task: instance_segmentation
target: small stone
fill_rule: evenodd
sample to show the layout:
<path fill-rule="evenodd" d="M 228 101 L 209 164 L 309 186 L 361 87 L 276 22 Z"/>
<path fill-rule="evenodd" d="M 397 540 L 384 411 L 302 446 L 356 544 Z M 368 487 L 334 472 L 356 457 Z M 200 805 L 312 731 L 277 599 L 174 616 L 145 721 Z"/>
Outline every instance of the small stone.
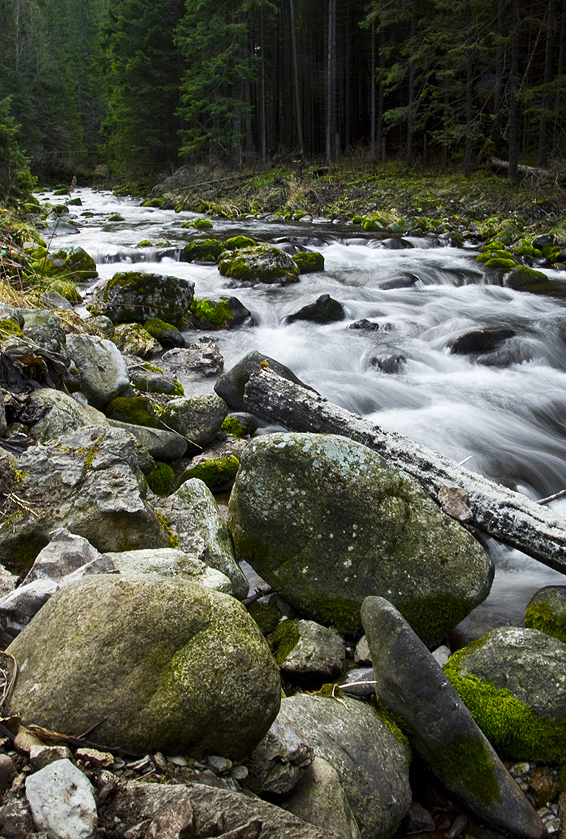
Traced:
<path fill-rule="evenodd" d="M 242 781 L 246 779 L 249 775 L 249 771 L 247 767 L 243 765 L 238 765 L 231 768 L 230 774 L 233 779 L 238 781 Z"/>
<path fill-rule="evenodd" d="M 4 754 L 0 754 L 0 793 L 10 788 L 12 782 L 16 776 L 17 771 L 12 758 Z"/>
<path fill-rule="evenodd" d="M 557 776 L 546 766 L 541 766 L 533 770 L 528 779 L 528 788 L 533 798 L 536 807 L 542 807 L 555 798 L 559 791 L 559 786 Z"/>
<path fill-rule="evenodd" d="M 512 777 L 518 778 L 527 773 L 530 769 L 530 764 L 524 761 L 513 764 L 510 768 L 509 771 Z"/>
<path fill-rule="evenodd" d="M 164 772 L 168 770 L 167 762 L 165 758 L 160 751 L 154 754 L 153 758 L 157 768 Z"/>
<path fill-rule="evenodd" d="M 114 756 L 108 752 L 104 752 L 90 748 L 80 748 L 75 753 L 76 760 L 82 760 L 87 763 L 100 768 L 108 769 L 112 767 L 114 763 Z"/>
<path fill-rule="evenodd" d="M 183 767 L 188 766 L 188 762 L 185 757 L 181 756 L 174 756 L 167 758 L 168 762 L 176 766 Z"/>
<path fill-rule="evenodd" d="M 451 655 L 451 651 L 449 647 L 445 645 L 442 645 L 432 652 L 433 657 L 442 668 L 446 662 Z"/>
<path fill-rule="evenodd" d="M 454 839 L 462 833 L 467 826 L 468 820 L 466 816 L 461 814 L 456 817 L 449 830 L 447 834 L 448 839 Z"/>
<path fill-rule="evenodd" d="M 53 763 L 58 760 L 66 759 L 70 760 L 72 757 L 70 750 L 64 746 L 32 745 L 29 753 L 31 768 L 38 771 Z"/>
<path fill-rule="evenodd" d="M 214 772 L 220 774 L 227 771 L 231 769 L 233 763 L 228 759 L 221 756 L 214 755 L 210 755 L 207 759 L 207 763 L 210 769 Z"/>
<path fill-rule="evenodd" d="M 364 634 L 358 642 L 355 649 L 354 658 L 355 662 L 360 665 L 364 665 L 368 666 L 371 665 L 371 656 L 366 635 Z"/>
<path fill-rule="evenodd" d="M 59 760 L 26 779 L 26 794 L 36 827 L 40 830 L 50 831 L 61 839 L 91 839 L 98 822 L 97 811 L 92 786 L 84 774 L 68 760 Z"/>
<path fill-rule="evenodd" d="M 419 833 L 432 832 L 436 830 L 436 826 L 433 818 L 430 812 L 418 802 L 413 801 L 407 814 L 401 824 L 401 831 L 403 835 L 409 835 Z"/>

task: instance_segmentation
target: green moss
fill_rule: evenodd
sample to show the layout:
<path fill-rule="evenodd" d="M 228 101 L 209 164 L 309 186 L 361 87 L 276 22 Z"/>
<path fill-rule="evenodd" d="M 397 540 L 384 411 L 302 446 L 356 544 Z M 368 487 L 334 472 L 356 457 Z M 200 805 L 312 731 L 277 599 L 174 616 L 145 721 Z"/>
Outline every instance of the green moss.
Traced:
<path fill-rule="evenodd" d="M 170 527 L 165 516 L 164 516 L 156 510 L 155 514 L 158 520 L 168 535 L 170 548 L 179 548 L 179 540 Z"/>
<path fill-rule="evenodd" d="M 170 331 L 178 332 L 179 330 L 175 326 L 164 321 L 158 318 L 149 318 L 143 324 L 146 331 L 157 340 L 159 340 L 159 336 L 165 332 Z"/>
<path fill-rule="evenodd" d="M 237 417 L 229 416 L 222 422 L 221 430 L 225 431 L 233 437 L 239 439 L 243 439 L 249 435 L 244 425 Z"/>
<path fill-rule="evenodd" d="M 501 272 L 507 272 L 513 270 L 517 264 L 512 259 L 508 259 L 496 257 L 495 258 L 491 258 L 485 263 L 487 267 L 499 270 Z"/>
<path fill-rule="evenodd" d="M 190 226 L 198 230 L 212 229 L 214 224 L 208 219 L 203 219 L 199 218 L 194 220 L 195 221 L 190 222 Z"/>
<path fill-rule="evenodd" d="M 566 645 L 566 617 L 558 616 L 545 601 L 527 605 L 525 617 L 525 626 L 543 632 L 548 635 L 556 638 Z"/>
<path fill-rule="evenodd" d="M 242 282 L 251 281 L 269 284 L 277 282 L 290 282 L 297 281 L 299 270 L 298 266 L 293 262 L 285 264 L 288 258 L 277 248 L 267 245 L 261 245 L 253 248 L 245 248 L 225 255 L 219 262 L 218 267 L 222 275 Z"/>
<path fill-rule="evenodd" d="M 305 274 L 324 271 L 324 256 L 317 252 L 300 252 L 293 256 L 293 259 L 299 269 L 299 274 Z"/>
<path fill-rule="evenodd" d="M 184 389 L 180 382 L 176 378 L 174 381 L 174 386 L 173 390 L 171 394 L 174 397 L 180 396 L 184 396 L 185 394 Z"/>
<path fill-rule="evenodd" d="M 70 280 L 56 279 L 50 283 L 46 288 L 47 291 L 53 291 L 60 294 L 71 303 L 81 303 L 82 298 L 75 282 Z"/>
<path fill-rule="evenodd" d="M 19 536 L 17 544 L 13 545 L 10 561 L 6 563 L 6 567 L 13 573 L 23 577 L 27 574 L 39 553 L 48 543 L 48 539 L 41 535 L 36 533 L 27 533 Z"/>
<path fill-rule="evenodd" d="M 107 404 L 106 409 L 106 416 L 111 419 L 132 424 L 148 427 L 158 428 L 158 421 L 154 413 L 154 406 L 150 399 L 146 397 L 116 397 Z"/>
<path fill-rule="evenodd" d="M 149 372 L 162 374 L 163 376 L 164 372 L 163 369 L 160 367 L 152 364 L 146 361 L 144 363 L 144 368 Z"/>
<path fill-rule="evenodd" d="M 219 239 L 202 239 L 191 242 L 185 246 L 182 253 L 185 260 L 191 262 L 195 260 L 199 260 L 209 262 L 218 262 L 219 257 L 225 250 L 225 246 Z"/>
<path fill-rule="evenodd" d="M 142 240 L 136 244 L 136 248 L 139 248 L 152 247 L 152 243 L 151 241 L 146 239 L 147 240 Z"/>
<path fill-rule="evenodd" d="M 159 208 L 165 203 L 165 199 L 161 198 L 153 198 L 151 199 L 147 199 L 142 202 L 140 206 L 143 207 Z"/>
<path fill-rule="evenodd" d="M 15 335 L 20 337 L 23 336 L 23 332 L 18 324 L 8 318 L 0 319 L 0 341 L 11 336 Z"/>
<path fill-rule="evenodd" d="M 252 238 L 243 235 L 239 235 L 229 238 L 225 243 L 225 248 L 228 250 L 235 250 L 249 247 L 253 247 L 257 245 L 257 241 Z"/>
<path fill-rule="evenodd" d="M 118 213 L 113 213 L 115 214 L 111 214 L 108 218 L 108 221 L 123 221 L 125 220 L 123 216 L 122 215 Z"/>
<path fill-rule="evenodd" d="M 227 488 L 232 485 L 239 467 L 239 461 L 237 457 L 232 455 L 222 457 L 210 458 L 193 467 L 190 467 L 180 476 L 179 485 L 192 478 L 197 478 L 203 481 L 209 488 L 213 492 L 217 492 Z"/>
<path fill-rule="evenodd" d="M 246 607 L 248 612 L 258 626 L 264 636 L 273 633 L 277 627 L 281 618 L 281 613 L 278 608 L 270 603 L 263 603 L 256 601 Z"/>
<path fill-rule="evenodd" d="M 345 700 L 345 695 L 337 683 L 324 683 L 318 690 L 312 691 L 307 691 L 307 694 L 313 696 L 318 696 L 324 698 L 336 699 L 341 700 Z"/>
<path fill-rule="evenodd" d="M 152 491 L 157 495 L 164 497 L 171 493 L 175 479 L 175 475 L 174 471 L 169 464 L 160 461 L 156 461 L 155 465 L 146 476 L 147 483 Z"/>
<path fill-rule="evenodd" d="M 453 628 L 470 613 L 473 605 L 469 600 L 454 598 L 446 594 L 440 594 L 430 597 L 395 603 L 396 607 L 419 637 L 423 638 L 432 639 L 431 646 L 435 646 L 442 642 Z"/>
<path fill-rule="evenodd" d="M 277 628 L 271 638 L 272 648 L 276 662 L 281 665 L 296 646 L 300 638 L 299 632 L 295 622 L 291 620 L 284 620 Z"/>
<path fill-rule="evenodd" d="M 441 754 L 437 756 L 436 762 L 443 777 L 462 784 L 472 796 L 483 802 L 496 804 L 500 799 L 500 794 L 495 765 L 491 759 L 487 747 L 483 741 L 478 738 L 471 738 L 460 737 L 452 739 L 442 750 Z"/>
<path fill-rule="evenodd" d="M 227 325 L 233 318 L 233 314 L 227 301 L 227 298 L 223 297 L 217 302 L 211 301 L 206 298 L 200 299 L 193 299 L 190 309 L 194 317 L 217 325 Z"/>
<path fill-rule="evenodd" d="M 538 716 L 535 712 L 518 700 L 509 690 L 497 687 L 470 674 L 463 676 L 460 672 L 460 663 L 462 658 L 473 649 L 482 645 L 483 638 L 452 655 L 444 667 L 445 672 L 482 731 L 495 748 L 514 759 L 539 761 L 545 763 L 566 763 L 566 719 L 559 722 Z"/>

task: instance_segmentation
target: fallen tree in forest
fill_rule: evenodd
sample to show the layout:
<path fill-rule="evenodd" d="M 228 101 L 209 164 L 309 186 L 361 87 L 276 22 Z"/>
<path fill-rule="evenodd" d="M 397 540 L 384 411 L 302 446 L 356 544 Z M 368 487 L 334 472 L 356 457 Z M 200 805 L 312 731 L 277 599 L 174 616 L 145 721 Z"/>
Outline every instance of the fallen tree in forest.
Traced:
<path fill-rule="evenodd" d="M 337 434 L 348 437 L 376 451 L 396 467 L 408 473 L 441 502 L 443 507 L 462 521 L 518 549 L 560 572 L 566 573 L 566 519 L 520 494 L 478 474 L 472 472 L 426 447 L 396 433 L 387 431 L 333 404 L 313 391 L 280 377 L 268 368 L 263 368 L 260 372 L 251 376 L 246 386 L 244 398 L 245 409 L 294 431 Z M 450 502 L 444 502 L 442 498 L 450 495 L 446 488 L 458 488 L 465 503 L 460 513 L 452 512 Z"/>

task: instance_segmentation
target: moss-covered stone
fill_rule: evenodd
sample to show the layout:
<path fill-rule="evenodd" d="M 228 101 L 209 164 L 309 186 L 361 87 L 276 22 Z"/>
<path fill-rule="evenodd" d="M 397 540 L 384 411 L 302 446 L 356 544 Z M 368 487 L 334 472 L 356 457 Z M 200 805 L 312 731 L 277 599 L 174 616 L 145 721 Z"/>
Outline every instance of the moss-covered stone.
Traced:
<path fill-rule="evenodd" d="M 140 206 L 143 207 L 156 208 L 160 208 L 165 203 L 165 199 L 161 198 L 149 198 L 142 201 Z"/>
<path fill-rule="evenodd" d="M 289 620 L 285 620 L 280 623 L 270 639 L 275 659 L 280 666 L 281 664 L 296 646 L 299 641 L 300 635 L 295 621 Z"/>
<path fill-rule="evenodd" d="M 298 281 L 299 269 L 291 257 L 279 249 L 266 244 L 237 250 L 223 255 L 218 264 L 219 270 L 222 275 L 242 282 L 259 282 L 268 284 L 277 283 L 285 284 Z"/>
<path fill-rule="evenodd" d="M 504 754 L 515 759 L 520 759 L 563 763 L 566 759 L 566 649 L 559 641 L 534 630 L 504 627 L 490 633 L 452 655 L 444 667 L 444 671 L 490 742 Z"/>
<path fill-rule="evenodd" d="M 148 318 L 157 317 L 179 328 L 183 327 L 193 299 L 194 291 L 194 284 L 181 278 L 150 273 L 128 271 L 115 274 L 95 296 L 87 308 L 93 315 L 107 315 L 115 323 L 145 322 Z"/>
<path fill-rule="evenodd" d="M 208 219 L 199 218 L 194 220 L 184 222 L 182 226 L 185 228 L 193 228 L 199 230 L 208 230 L 213 228 L 212 222 Z"/>
<path fill-rule="evenodd" d="M 15 336 L 22 337 L 23 333 L 20 325 L 16 323 L 9 318 L 0 318 L 0 340 L 3 340 L 9 337 Z"/>
<path fill-rule="evenodd" d="M 154 404 L 146 397 L 141 396 L 139 397 L 117 397 L 110 401 L 106 407 L 105 411 L 108 418 L 132 424 L 155 428 L 158 428 L 158 421 L 154 411 Z"/>
<path fill-rule="evenodd" d="M 317 252 L 305 252 L 307 251 L 298 253 L 293 256 L 293 259 L 299 269 L 299 274 L 305 274 L 324 271 L 324 256 Z"/>
<path fill-rule="evenodd" d="M 146 479 L 151 490 L 157 495 L 165 497 L 172 491 L 175 480 L 175 475 L 174 471 L 170 465 L 164 462 L 156 461 L 155 465 L 151 471 L 146 475 Z"/>
<path fill-rule="evenodd" d="M 497 257 L 490 257 L 486 262 L 486 267 L 492 268 L 497 270 L 502 274 L 511 271 L 515 268 L 516 264 L 513 259 L 509 259 Z"/>
<path fill-rule="evenodd" d="M 225 297 L 217 301 L 211 301 L 206 298 L 199 299 L 195 298 L 191 305 L 191 312 L 195 318 L 221 326 L 227 326 L 232 319 L 233 315 L 227 300 Z"/>
<path fill-rule="evenodd" d="M 566 586 L 547 586 L 536 592 L 526 608 L 525 621 L 525 626 L 538 630 L 556 638 L 566 645 Z"/>
<path fill-rule="evenodd" d="M 46 286 L 46 291 L 53 291 L 60 294 L 71 303 L 78 303 L 82 302 L 82 298 L 75 282 L 71 280 L 55 279 Z"/>
<path fill-rule="evenodd" d="M 219 257 L 225 250 L 225 245 L 219 239 L 207 238 L 193 241 L 187 244 L 181 252 L 181 260 L 187 262 L 191 262 L 196 260 L 206 262 L 218 262 Z"/>
<path fill-rule="evenodd" d="M 144 239 L 146 240 L 142 240 L 136 244 L 136 248 L 141 248 L 152 247 L 152 243 L 150 240 Z"/>
<path fill-rule="evenodd" d="M 245 425 L 235 416 L 228 416 L 222 423 L 221 429 L 237 439 L 245 439 L 248 435 L 248 431 Z"/>
<path fill-rule="evenodd" d="M 515 266 L 511 272 L 505 279 L 505 286 L 513 289 L 517 291 L 522 291 L 540 295 L 564 298 L 566 297 L 566 283 L 551 279 L 544 273 L 525 266 Z"/>
<path fill-rule="evenodd" d="M 213 493 L 223 491 L 231 487 L 233 483 L 239 467 L 239 461 L 237 457 L 233 455 L 228 455 L 222 457 L 208 458 L 197 465 L 189 468 L 184 471 L 179 480 L 180 484 L 192 478 L 197 478 L 203 481 Z"/>
<path fill-rule="evenodd" d="M 239 235 L 230 238 L 225 242 L 225 246 L 226 250 L 235 250 L 250 247 L 255 247 L 258 243 L 255 239 L 243 235 Z"/>

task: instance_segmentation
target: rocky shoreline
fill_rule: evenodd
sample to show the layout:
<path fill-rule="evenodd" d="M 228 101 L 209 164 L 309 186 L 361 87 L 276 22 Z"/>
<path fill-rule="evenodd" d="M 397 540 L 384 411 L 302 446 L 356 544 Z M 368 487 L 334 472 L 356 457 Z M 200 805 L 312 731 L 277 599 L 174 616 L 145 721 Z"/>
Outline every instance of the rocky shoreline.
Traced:
<path fill-rule="evenodd" d="M 482 827 L 532 839 L 565 831 L 566 659 L 563 588 L 540 592 L 529 608 L 525 626 L 495 630 L 457 653 L 444 645 L 456 625 L 489 593 L 493 564 L 478 540 L 437 505 L 417 482 L 365 447 L 340 436 L 281 432 L 254 437 L 258 419 L 244 412 L 243 392 L 250 375 L 265 368 L 298 382 L 292 371 L 255 352 L 221 376 L 222 360 L 209 331 L 240 326 L 252 317 L 236 297 L 196 300 L 191 282 L 172 277 L 122 271 L 97 289 L 83 318 L 59 292 L 49 291 L 40 310 L 2 304 L 0 316 L 2 377 L 0 484 L 1 641 L 3 649 L 0 834 L 7 839 L 33 836 L 90 839 L 328 837 L 362 839 L 429 832 L 482 836 Z M 320 270 L 320 254 L 290 255 L 252 241 L 223 243 L 207 238 L 182 259 L 211 258 L 232 282 L 296 283 L 307 270 Z M 532 268 L 544 260 L 561 265 L 559 244 L 504 242 L 502 231 L 483 248 L 494 270 L 541 283 Z M 29 248 L 30 256 L 81 282 L 92 270 L 92 260 L 77 248 L 51 255 Z M 185 395 L 175 371 L 217 381 L 206 395 Z M 320 300 L 298 319 L 341 318 L 339 309 Z"/>

